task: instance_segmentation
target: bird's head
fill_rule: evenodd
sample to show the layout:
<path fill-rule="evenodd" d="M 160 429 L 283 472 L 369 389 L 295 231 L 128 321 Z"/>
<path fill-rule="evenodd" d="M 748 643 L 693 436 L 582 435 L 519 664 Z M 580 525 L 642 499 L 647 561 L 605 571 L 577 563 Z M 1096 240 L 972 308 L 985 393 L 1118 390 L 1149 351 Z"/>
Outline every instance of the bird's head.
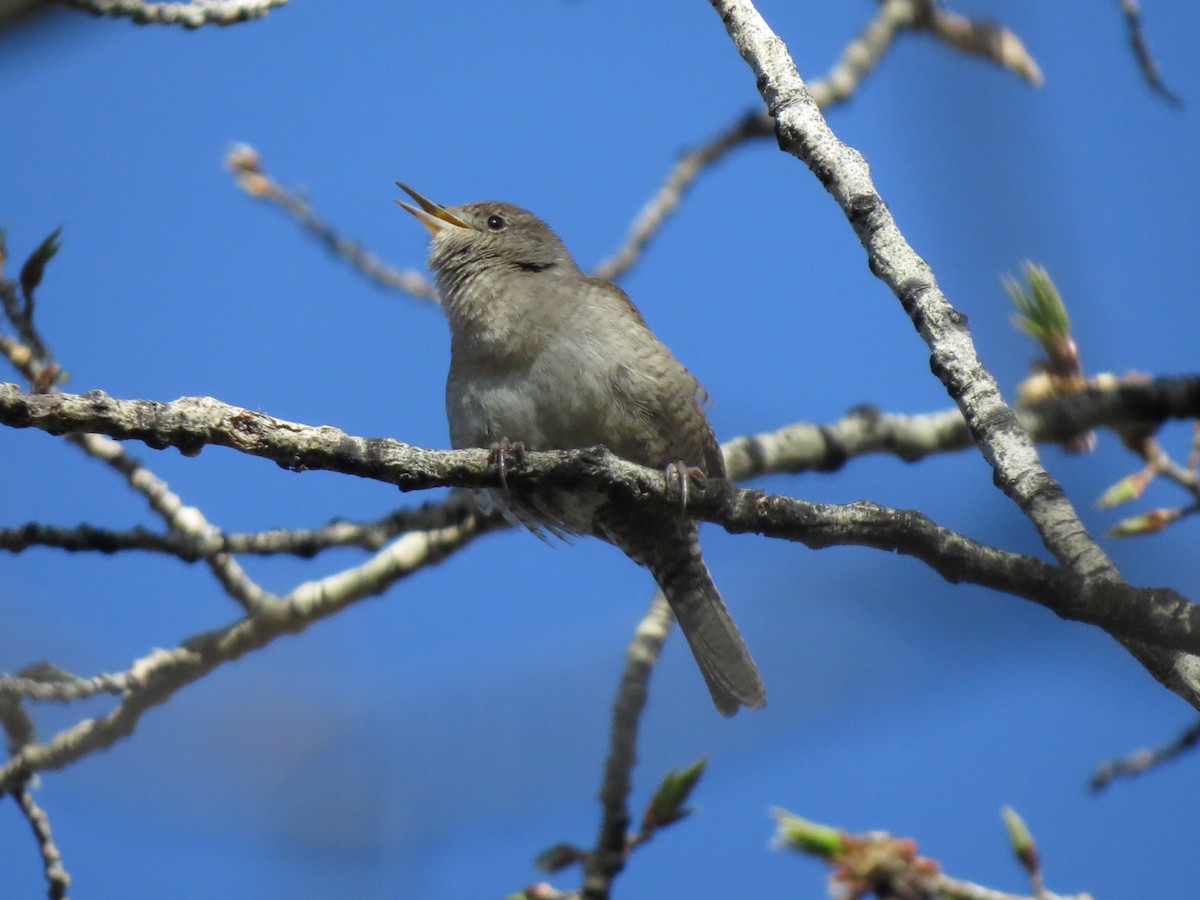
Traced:
<path fill-rule="evenodd" d="M 562 241 L 545 222 L 526 210 L 509 203 L 497 201 L 474 202 L 452 207 L 435 203 L 403 183 L 396 183 L 416 202 L 416 206 L 397 200 L 398 204 L 419 220 L 431 233 L 430 268 L 442 275 L 461 275 L 481 271 L 514 271 L 537 272 L 552 270 L 579 271 Z"/>

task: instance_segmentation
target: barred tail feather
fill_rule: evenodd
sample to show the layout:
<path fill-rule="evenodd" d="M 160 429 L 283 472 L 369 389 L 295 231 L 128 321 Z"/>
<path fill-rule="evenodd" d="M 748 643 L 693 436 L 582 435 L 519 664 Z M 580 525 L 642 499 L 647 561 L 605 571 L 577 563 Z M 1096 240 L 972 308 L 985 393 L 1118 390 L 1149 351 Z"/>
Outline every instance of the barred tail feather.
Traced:
<path fill-rule="evenodd" d="M 685 519 L 655 517 L 650 520 L 640 519 L 637 524 L 623 522 L 616 528 L 609 527 L 607 536 L 637 562 L 648 568 L 663 591 L 689 645 L 718 711 L 727 716 L 733 715 L 742 706 L 761 709 L 766 703 L 765 689 L 753 660 L 702 559 L 695 522 Z"/>

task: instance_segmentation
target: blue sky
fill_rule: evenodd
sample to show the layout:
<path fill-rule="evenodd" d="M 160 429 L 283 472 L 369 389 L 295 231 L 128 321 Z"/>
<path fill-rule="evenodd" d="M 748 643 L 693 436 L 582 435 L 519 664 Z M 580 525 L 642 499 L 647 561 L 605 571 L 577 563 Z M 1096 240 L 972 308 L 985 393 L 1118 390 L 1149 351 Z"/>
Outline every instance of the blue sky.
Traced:
<path fill-rule="evenodd" d="M 496 197 L 530 207 L 554 226 L 585 267 L 607 256 L 678 155 L 759 102 L 752 79 L 707 3 L 317 3 L 297 0 L 260 21 L 226 29 L 141 28 L 62 10 L 0 34 L 0 215 L 15 260 L 61 223 L 65 242 L 39 294 L 40 325 L 76 389 L 163 400 L 199 393 L 289 419 L 445 448 L 442 391 L 449 341 L 438 310 L 370 285 L 278 214 L 237 192 L 220 161 L 233 141 L 254 144 L 274 177 L 306 192 L 322 214 L 395 265 L 423 267 L 425 233 L 393 204 L 397 178 L 446 203 Z M 499 897 L 539 878 L 531 858 L 553 842 L 592 842 L 608 715 L 626 641 L 652 594 L 649 576 L 597 541 L 551 546 L 516 532 L 495 535 L 379 597 L 226 668 L 145 716 L 135 737 L 42 781 L 39 791 L 80 897 Z M 764 674 L 771 705 L 728 721 L 718 718 L 682 641 L 673 637 L 655 677 L 635 782 L 635 810 L 666 770 L 709 756 L 695 816 L 636 853 L 617 896 L 821 895 L 823 872 L 769 847 L 772 805 L 848 828 L 910 834 L 954 875 L 1015 892 L 1027 887 L 1004 842 L 999 807 L 1013 804 L 1038 836 L 1050 888 L 1105 897 L 1169 896 L 1200 878 L 1193 758 L 1093 798 L 1084 785 L 1097 761 L 1171 737 L 1195 717 L 1105 636 L 1014 598 L 945 584 L 914 561 L 853 548 L 819 551 L 704 529 L 705 556 Z M 1043 89 L 917 36 L 905 37 L 851 103 L 828 112 L 834 131 L 866 154 L 883 198 L 969 324 L 981 354 L 1010 398 L 1036 350 L 1012 328 L 999 277 L 1030 258 L 1047 266 L 1067 300 L 1087 371 L 1194 373 L 1200 320 L 1195 301 L 1200 80 L 1193 43 L 1200 12 L 1145 0 L 1147 35 L 1183 110 L 1147 90 L 1128 49 L 1118 4 L 963 3 L 960 12 L 997 16 L 1023 37 L 1047 75 Z M 722 440 L 800 420 L 827 422 L 864 401 L 898 413 L 943 409 L 949 403 L 898 303 L 870 274 L 846 220 L 805 167 L 764 141 L 740 149 L 706 175 L 624 285 L 659 335 L 710 389 L 712 422 Z M 155 557 L 97 558 L 36 551 L 0 558 L 0 671 L 48 658 L 80 674 L 125 669 L 137 656 L 238 616 L 201 568 Z M 219 448 L 190 459 L 137 446 L 135 453 L 223 529 L 243 530 L 369 517 L 421 498 L 323 473 L 296 475 Z M 758 486 L 811 499 L 922 508 L 941 523 L 1018 552 L 1041 553 L 1031 527 L 997 490 L 977 453 L 907 464 L 884 458 L 856 460 L 839 473 L 762 479 Z M 0 434 L 0 486 L 6 526 L 32 520 L 125 527 L 158 524 L 110 474 L 46 434 Z M 760 6 L 809 78 L 824 73 L 876 5 L 773 3 Z M 1169 585 L 1200 598 L 1191 520 L 1158 537 L 1104 544 L 1132 583 Z M 1118 518 L 1092 501 L 1137 463 L 1106 433 L 1090 457 L 1046 447 L 1042 456 L 1097 535 Z M 35 850 L 15 810 L 0 804 L 0 882 L 11 897 L 42 893 Z M 249 560 L 249 571 L 277 591 L 357 561 L 345 551 L 319 560 Z M 79 710 L 43 708 L 42 734 L 75 720 Z M 1174 425 L 1163 436 L 1178 459 L 1186 455 L 1189 429 Z M 1183 502 L 1168 485 L 1154 485 L 1143 507 Z"/>

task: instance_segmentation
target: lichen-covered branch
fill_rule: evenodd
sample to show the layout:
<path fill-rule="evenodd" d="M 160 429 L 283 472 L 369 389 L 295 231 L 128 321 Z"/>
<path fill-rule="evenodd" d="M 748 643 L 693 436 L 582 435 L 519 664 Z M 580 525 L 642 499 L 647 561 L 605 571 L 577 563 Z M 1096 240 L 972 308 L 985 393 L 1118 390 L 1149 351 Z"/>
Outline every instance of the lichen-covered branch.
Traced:
<path fill-rule="evenodd" d="M 469 542 L 477 533 L 470 520 L 464 524 L 426 532 L 410 532 L 382 549 L 363 564 L 316 581 L 304 583 L 247 617 L 225 627 L 195 635 L 171 650 L 155 651 L 136 662 L 123 676 L 124 691 L 117 706 L 105 715 L 84 720 L 60 732 L 46 742 L 32 742 L 20 747 L 0 769 L 0 791 L 10 790 L 36 771 L 61 768 L 88 754 L 104 748 L 132 732 L 146 710 L 167 701 L 174 693 L 220 666 L 288 634 L 296 633 L 361 599 L 381 593 L 398 580 L 438 560 Z M 31 694 L 25 679 L 0 678 L 0 697 Z"/>
<path fill-rule="evenodd" d="M 837 201 L 868 253 L 870 268 L 895 294 L 931 351 L 931 366 L 962 411 L 972 435 L 992 469 L 996 483 L 1028 515 L 1046 546 L 1062 564 L 1088 578 L 1119 579 L 1112 562 L 1090 537 L 1058 484 L 1042 467 L 1034 447 L 976 353 L 963 316 L 946 300 L 929 266 L 906 241 L 882 197 L 877 193 L 863 154 L 841 142 L 827 124 L 800 77 L 785 44 L 772 31 L 749 0 L 711 0 L 736 47 L 753 72 L 757 86 L 776 122 L 780 147 L 805 163 Z"/>
<path fill-rule="evenodd" d="M 0 529 L 0 549 L 16 553 L 34 547 L 51 547 L 69 552 L 96 552 L 108 554 L 133 550 L 170 555 L 189 563 L 221 553 L 244 555 L 289 555 L 310 558 L 325 550 L 340 547 L 355 547 L 373 551 L 404 532 L 415 530 L 424 531 L 462 523 L 467 517 L 480 515 L 471 494 L 455 493 L 442 502 L 427 503 L 413 508 L 402 508 L 374 521 L 358 522 L 339 520 L 314 528 L 279 528 L 259 532 L 229 533 L 214 529 L 198 537 L 173 530 L 163 533 L 139 526 L 126 529 L 111 529 L 91 525 L 57 526 L 36 522 Z"/>
<path fill-rule="evenodd" d="M 118 530 L 89 525 L 57 526 L 35 522 L 0 529 L 0 550 L 19 552 L 34 546 L 53 547 L 71 552 L 114 552 L 136 550 L 168 554 L 190 563 L 219 553 L 263 555 L 286 554 L 308 557 L 333 547 L 356 546 L 372 551 L 407 530 L 427 530 L 461 522 L 478 512 L 469 494 L 454 494 L 443 501 L 399 510 L 371 522 L 336 521 L 316 528 L 281 528 L 261 532 L 234 534 L 212 528 L 193 534 L 173 529 L 164 534 L 142 527 Z M 958 409 L 911 415 L 888 413 L 863 405 L 831 423 L 795 423 L 774 431 L 734 438 L 722 445 L 732 480 L 740 481 L 767 473 L 837 470 L 859 456 L 882 452 L 909 461 L 972 447 L 971 436 Z M 1038 442 L 1066 442 L 1099 426 L 1119 432 L 1132 426 L 1158 425 L 1169 419 L 1200 418 L 1200 376 L 1187 376 L 1102 388 L 1098 387 L 1015 408 L 1020 422 Z"/>
<path fill-rule="evenodd" d="M 148 2 L 144 0 L 64 0 L 68 5 L 95 15 L 126 18 L 136 24 L 156 24 L 177 25 L 191 29 L 207 25 L 226 26 L 266 16 L 273 8 L 284 5 L 288 0 L 191 0 L 187 2 Z"/>
<path fill-rule="evenodd" d="M 98 391 L 81 394 L 30 394 L 15 385 L 0 383 L 0 422 L 11 427 L 33 427 L 51 433 L 101 433 L 118 440 L 137 440 L 156 450 L 174 446 L 187 456 L 197 454 L 207 445 L 223 446 L 267 458 L 291 470 L 323 469 L 395 483 L 407 491 L 446 485 L 476 487 L 493 483 L 474 463 L 486 459 L 486 450 L 434 451 L 392 440 L 352 437 L 331 426 L 316 427 L 290 422 L 200 396 L 168 402 L 117 399 Z M 733 439 L 724 446 L 732 479 L 739 480 L 769 471 L 830 470 L 863 453 L 888 452 L 908 460 L 969 446 L 970 433 L 957 409 L 912 416 L 882 413 L 870 407 L 859 407 L 837 422 L 825 425 L 798 423 L 773 432 Z M 1089 390 L 1040 402 L 1018 410 L 1017 415 L 1038 440 L 1061 441 L 1101 425 L 1117 429 L 1133 424 L 1200 417 L 1200 376 L 1184 376 Z"/>
<path fill-rule="evenodd" d="M 865 502 L 833 507 L 740 488 L 715 480 L 691 499 L 690 512 L 734 532 L 760 534 L 822 547 L 841 545 L 871 546 L 919 558 L 950 581 L 975 583 L 1031 599 L 1065 618 L 1091 623 L 1126 641 L 1140 642 L 1165 651 L 1200 653 L 1200 609 L 1169 589 L 1137 589 L 1118 581 L 1086 578 L 1068 568 L 992 548 L 936 525 L 919 512 L 889 509 Z M 273 460 L 289 470 L 324 469 L 395 484 L 406 490 L 440 487 L 498 487 L 500 479 L 485 450 L 433 451 L 391 440 L 354 437 L 328 426 L 314 427 L 284 421 L 205 398 L 187 398 L 171 403 L 117 400 L 101 393 L 40 395 L 23 393 L 13 385 L 0 385 L 0 422 L 16 427 L 38 427 L 49 432 L 102 431 L 115 438 L 141 440 L 153 447 L 175 446 L 187 453 L 197 453 L 207 444 L 217 444 Z M 615 503 L 673 505 L 677 500 L 659 473 L 618 459 L 600 447 L 586 450 L 526 453 L 521 467 L 506 474 L 510 484 L 552 482 L 567 489 L 586 488 L 606 491 Z M 1200 686 L 1168 684 L 1200 709 Z M 252 608 L 257 613 L 287 604 L 269 597 Z M 1167 392 L 1190 399 L 1195 391 Z"/>

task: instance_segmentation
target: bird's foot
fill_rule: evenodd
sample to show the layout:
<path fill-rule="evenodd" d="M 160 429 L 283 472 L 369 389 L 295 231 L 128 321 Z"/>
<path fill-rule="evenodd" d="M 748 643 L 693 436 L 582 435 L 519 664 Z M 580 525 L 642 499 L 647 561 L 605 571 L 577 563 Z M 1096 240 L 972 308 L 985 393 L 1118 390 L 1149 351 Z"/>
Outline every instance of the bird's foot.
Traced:
<path fill-rule="evenodd" d="M 507 437 L 503 437 L 489 448 L 488 464 L 497 469 L 502 487 L 507 489 L 507 471 L 513 467 L 518 468 L 524 464 L 525 445 L 521 442 L 512 442 Z"/>
<path fill-rule="evenodd" d="M 693 481 L 699 485 L 703 485 L 707 479 L 703 470 L 695 466 L 691 466 L 681 460 L 667 464 L 663 471 L 663 475 L 667 492 L 678 489 L 682 511 L 686 511 L 690 496 L 690 487 Z"/>

